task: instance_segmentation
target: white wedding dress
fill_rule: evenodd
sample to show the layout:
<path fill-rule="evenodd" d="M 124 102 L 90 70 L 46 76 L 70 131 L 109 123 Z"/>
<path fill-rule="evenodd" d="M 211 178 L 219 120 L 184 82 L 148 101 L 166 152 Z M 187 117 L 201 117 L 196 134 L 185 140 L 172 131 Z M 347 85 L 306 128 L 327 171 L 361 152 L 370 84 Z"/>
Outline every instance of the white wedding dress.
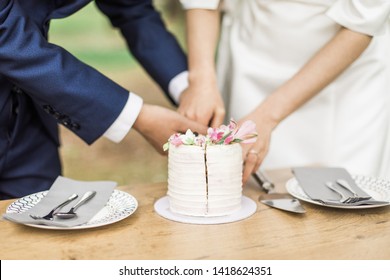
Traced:
<path fill-rule="evenodd" d="M 218 72 L 220 85 L 224 96 L 229 117 L 240 119 L 251 111 L 279 86 L 294 75 L 315 53 L 335 35 L 342 26 L 358 32 L 375 36 L 367 50 L 341 75 L 319 94 L 287 118 L 277 127 L 272 136 L 270 150 L 262 166 L 266 168 L 276 168 L 316 164 L 345 167 L 352 173 L 390 178 L 390 134 L 389 130 L 390 92 L 390 39 L 389 30 L 390 0 L 224 0 L 225 15 L 223 19 L 218 61 Z M 180 0 L 185 8 L 202 8 L 215 9 L 218 5 L 219 0 Z"/>

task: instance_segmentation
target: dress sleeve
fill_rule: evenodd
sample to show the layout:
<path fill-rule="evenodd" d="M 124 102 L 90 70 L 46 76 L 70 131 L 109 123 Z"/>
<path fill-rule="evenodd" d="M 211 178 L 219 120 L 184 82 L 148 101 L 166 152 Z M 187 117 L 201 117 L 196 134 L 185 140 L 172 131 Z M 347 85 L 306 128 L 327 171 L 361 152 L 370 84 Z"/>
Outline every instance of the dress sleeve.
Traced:
<path fill-rule="evenodd" d="M 180 0 L 181 3 L 184 9 L 194 9 L 198 8 L 205 9 L 213 9 L 213 10 L 217 9 L 219 4 L 220 0 Z"/>
<path fill-rule="evenodd" d="M 390 0 L 337 0 L 332 5 L 327 12 L 327 16 L 328 16 L 339 24 L 351 30 L 373 36 L 384 34 L 390 26 Z"/>

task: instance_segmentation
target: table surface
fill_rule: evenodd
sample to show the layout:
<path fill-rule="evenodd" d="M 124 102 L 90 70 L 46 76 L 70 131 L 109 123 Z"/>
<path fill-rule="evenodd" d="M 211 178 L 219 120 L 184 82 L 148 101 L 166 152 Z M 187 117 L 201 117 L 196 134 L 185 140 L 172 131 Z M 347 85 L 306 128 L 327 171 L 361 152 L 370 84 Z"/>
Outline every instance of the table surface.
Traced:
<path fill-rule="evenodd" d="M 44 260 L 81 259 L 100 260 L 112 259 L 116 260 L 131 259 L 168 259 L 198 260 L 209 259 L 252 259 L 285 260 L 294 259 L 298 260 L 321 259 L 374 259 L 390 259 L 390 207 L 353 210 L 330 208 L 302 202 L 307 212 L 303 214 L 295 214 L 271 208 L 257 201 L 258 197 L 262 192 L 252 180 L 244 188 L 244 194 L 256 201 L 258 207 L 256 213 L 247 219 L 232 223 L 215 225 L 203 225 L 185 224 L 164 219 L 154 211 L 154 203 L 166 194 L 167 183 L 123 186 L 117 188 L 131 194 L 138 200 L 139 206 L 135 213 L 123 220 L 113 224 L 95 228 L 75 230 L 52 230 L 29 227 L 0 219 L 0 239 L 2 243 L 0 253 L 1 260 L 31 259 Z M 285 182 L 293 176 L 288 169 L 282 170 L 271 170 L 266 173 L 276 185 L 277 191 L 285 191 Z M 0 201 L 0 212 L 4 213 L 7 207 L 13 200 Z"/>

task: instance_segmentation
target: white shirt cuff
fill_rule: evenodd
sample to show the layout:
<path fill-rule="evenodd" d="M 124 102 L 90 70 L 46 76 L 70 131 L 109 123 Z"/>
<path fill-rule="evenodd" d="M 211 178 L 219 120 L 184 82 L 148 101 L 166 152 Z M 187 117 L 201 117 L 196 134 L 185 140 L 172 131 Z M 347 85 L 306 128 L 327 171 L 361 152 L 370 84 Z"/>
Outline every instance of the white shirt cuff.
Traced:
<path fill-rule="evenodd" d="M 112 124 L 104 134 L 103 136 L 116 143 L 118 143 L 123 140 L 123 139 L 127 134 L 130 130 L 137 118 L 139 114 L 143 104 L 142 98 L 137 95 L 133 93 L 129 93 L 129 97 L 124 107 L 116 120 Z"/>
<path fill-rule="evenodd" d="M 205 9 L 213 9 L 213 10 L 217 9 L 219 4 L 220 0 L 180 0 L 181 3 L 184 9 L 194 9 L 198 8 Z"/>
<path fill-rule="evenodd" d="M 170 82 L 168 86 L 168 90 L 170 95 L 174 101 L 178 104 L 179 104 L 179 99 L 184 90 L 189 86 L 188 77 L 188 71 L 184 71 L 179 74 L 173 78 Z"/>

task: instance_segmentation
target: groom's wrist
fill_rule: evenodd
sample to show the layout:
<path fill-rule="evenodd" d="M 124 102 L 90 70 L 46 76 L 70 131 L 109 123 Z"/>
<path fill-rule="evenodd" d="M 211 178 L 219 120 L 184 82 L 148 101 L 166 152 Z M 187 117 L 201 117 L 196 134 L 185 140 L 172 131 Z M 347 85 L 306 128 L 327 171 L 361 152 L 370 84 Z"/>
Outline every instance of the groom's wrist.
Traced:
<path fill-rule="evenodd" d="M 185 89 L 187 89 L 189 85 L 188 76 L 188 71 L 183 71 L 174 77 L 170 82 L 168 86 L 169 93 L 171 97 L 175 102 L 177 104 L 179 104 L 181 94 L 183 93 Z"/>
<path fill-rule="evenodd" d="M 124 107 L 119 115 L 109 128 L 104 134 L 103 136 L 116 143 L 118 143 L 123 140 L 133 126 L 140 112 L 143 105 L 143 101 L 141 97 L 133 93 L 129 93 L 129 97 Z"/>

